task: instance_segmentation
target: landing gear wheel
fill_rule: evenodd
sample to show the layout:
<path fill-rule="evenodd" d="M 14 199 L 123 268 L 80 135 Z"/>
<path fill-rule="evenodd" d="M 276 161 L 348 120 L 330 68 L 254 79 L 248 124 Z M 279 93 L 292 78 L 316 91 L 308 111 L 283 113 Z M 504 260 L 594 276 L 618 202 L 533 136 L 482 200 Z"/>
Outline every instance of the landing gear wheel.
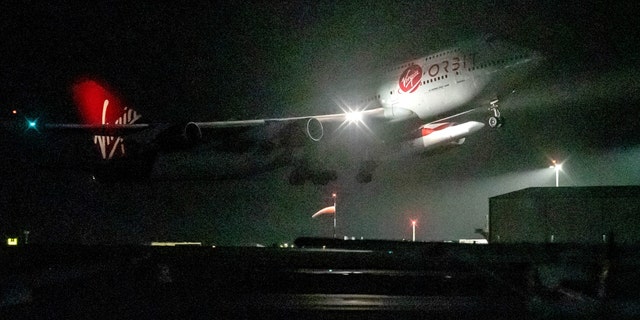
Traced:
<path fill-rule="evenodd" d="M 490 102 L 489 112 L 490 110 L 493 114 L 494 115 L 488 118 L 488 123 L 491 128 L 493 128 L 502 127 L 504 123 L 503 119 L 498 108 L 498 99 L 495 99 Z"/>
<path fill-rule="evenodd" d="M 504 122 L 503 118 L 501 117 L 497 117 L 493 116 L 488 118 L 488 123 L 491 128 L 498 128 L 503 126 Z"/>

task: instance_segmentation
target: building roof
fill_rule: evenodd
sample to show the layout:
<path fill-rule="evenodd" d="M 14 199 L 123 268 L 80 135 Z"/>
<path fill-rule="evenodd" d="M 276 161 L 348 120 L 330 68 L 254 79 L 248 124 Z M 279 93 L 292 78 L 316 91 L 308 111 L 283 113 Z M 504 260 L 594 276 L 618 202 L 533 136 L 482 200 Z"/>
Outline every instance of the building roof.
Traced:
<path fill-rule="evenodd" d="M 630 198 L 640 198 L 640 186 L 590 186 L 586 187 L 531 187 L 492 197 L 489 200 L 498 199 L 527 198 Z"/>

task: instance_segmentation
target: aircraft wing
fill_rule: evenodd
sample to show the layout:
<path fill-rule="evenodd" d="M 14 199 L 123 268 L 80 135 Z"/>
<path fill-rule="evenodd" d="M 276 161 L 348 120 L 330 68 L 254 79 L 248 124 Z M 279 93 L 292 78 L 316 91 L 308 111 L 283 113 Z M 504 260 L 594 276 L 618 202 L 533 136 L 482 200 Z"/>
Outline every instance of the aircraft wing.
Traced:
<path fill-rule="evenodd" d="M 374 109 L 361 111 L 352 111 L 343 113 L 335 114 L 322 115 L 279 118 L 258 119 L 252 120 L 219 121 L 205 122 L 193 122 L 202 128 L 220 128 L 243 127 L 259 126 L 264 125 L 270 122 L 288 122 L 293 121 L 308 120 L 312 119 L 321 122 L 354 122 L 361 121 L 367 117 L 382 117 L 384 112 L 382 108 L 378 108 Z"/>
<path fill-rule="evenodd" d="M 264 126 L 273 123 L 283 123 L 301 121 L 305 121 L 306 125 L 307 135 L 312 139 L 318 141 L 322 136 L 322 123 L 349 123 L 360 122 L 367 118 L 382 118 L 384 113 L 383 108 L 378 108 L 369 110 L 345 112 L 345 113 L 310 116 L 241 120 L 219 121 L 197 121 L 189 122 L 185 125 L 195 130 L 254 127 Z M 43 126 L 45 130 L 66 131 L 80 131 L 90 133 L 95 135 L 114 136 L 123 136 L 145 130 L 168 126 L 168 124 L 136 123 L 123 124 L 97 123 L 87 124 L 57 123 L 50 123 Z"/>

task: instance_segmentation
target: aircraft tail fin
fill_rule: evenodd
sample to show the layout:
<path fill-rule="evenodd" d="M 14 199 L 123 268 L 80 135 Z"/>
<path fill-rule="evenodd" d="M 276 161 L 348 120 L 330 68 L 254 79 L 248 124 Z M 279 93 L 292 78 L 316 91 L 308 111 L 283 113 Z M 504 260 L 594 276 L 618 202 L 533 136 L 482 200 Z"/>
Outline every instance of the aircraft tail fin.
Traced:
<path fill-rule="evenodd" d="M 118 96 L 105 85 L 93 79 L 85 79 L 74 84 L 72 89 L 73 93 L 73 99 L 77 107 L 84 124 L 93 126 L 108 125 L 125 125 L 132 124 L 141 119 L 142 116 L 136 111 L 126 106 Z M 92 140 L 98 148 L 103 160 L 109 160 L 126 156 L 126 150 L 123 137 L 119 136 L 103 135 L 95 135 Z"/>

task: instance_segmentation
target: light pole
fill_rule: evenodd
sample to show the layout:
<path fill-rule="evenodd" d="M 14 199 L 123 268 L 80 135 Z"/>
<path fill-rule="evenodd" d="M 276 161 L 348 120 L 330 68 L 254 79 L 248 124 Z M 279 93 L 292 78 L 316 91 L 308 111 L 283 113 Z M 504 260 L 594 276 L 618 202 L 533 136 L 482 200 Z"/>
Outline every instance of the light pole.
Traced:
<path fill-rule="evenodd" d="M 315 218 L 323 214 L 333 214 L 333 238 L 336 238 L 336 225 L 337 227 L 336 211 L 337 193 L 333 192 L 335 193 L 332 193 L 333 202 L 333 206 L 326 207 L 320 210 L 311 216 L 313 217 L 311 218 Z"/>
<path fill-rule="evenodd" d="M 336 236 L 336 230 L 337 220 L 336 215 L 337 217 L 336 203 L 337 199 L 337 195 L 335 192 L 332 194 L 334 211 L 333 220 L 333 237 L 335 240 Z"/>
<path fill-rule="evenodd" d="M 553 164 L 553 165 L 549 167 L 552 168 L 555 170 L 555 186 L 558 187 L 559 185 L 559 171 L 561 170 L 562 166 L 562 164 L 557 163 L 556 160 L 552 160 Z"/>
<path fill-rule="evenodd" d="M 417 221 L 415 220 L 411 220 L 412 228 L 412 241 L 415 242 L 416 229 L 416 225 Z"/>

